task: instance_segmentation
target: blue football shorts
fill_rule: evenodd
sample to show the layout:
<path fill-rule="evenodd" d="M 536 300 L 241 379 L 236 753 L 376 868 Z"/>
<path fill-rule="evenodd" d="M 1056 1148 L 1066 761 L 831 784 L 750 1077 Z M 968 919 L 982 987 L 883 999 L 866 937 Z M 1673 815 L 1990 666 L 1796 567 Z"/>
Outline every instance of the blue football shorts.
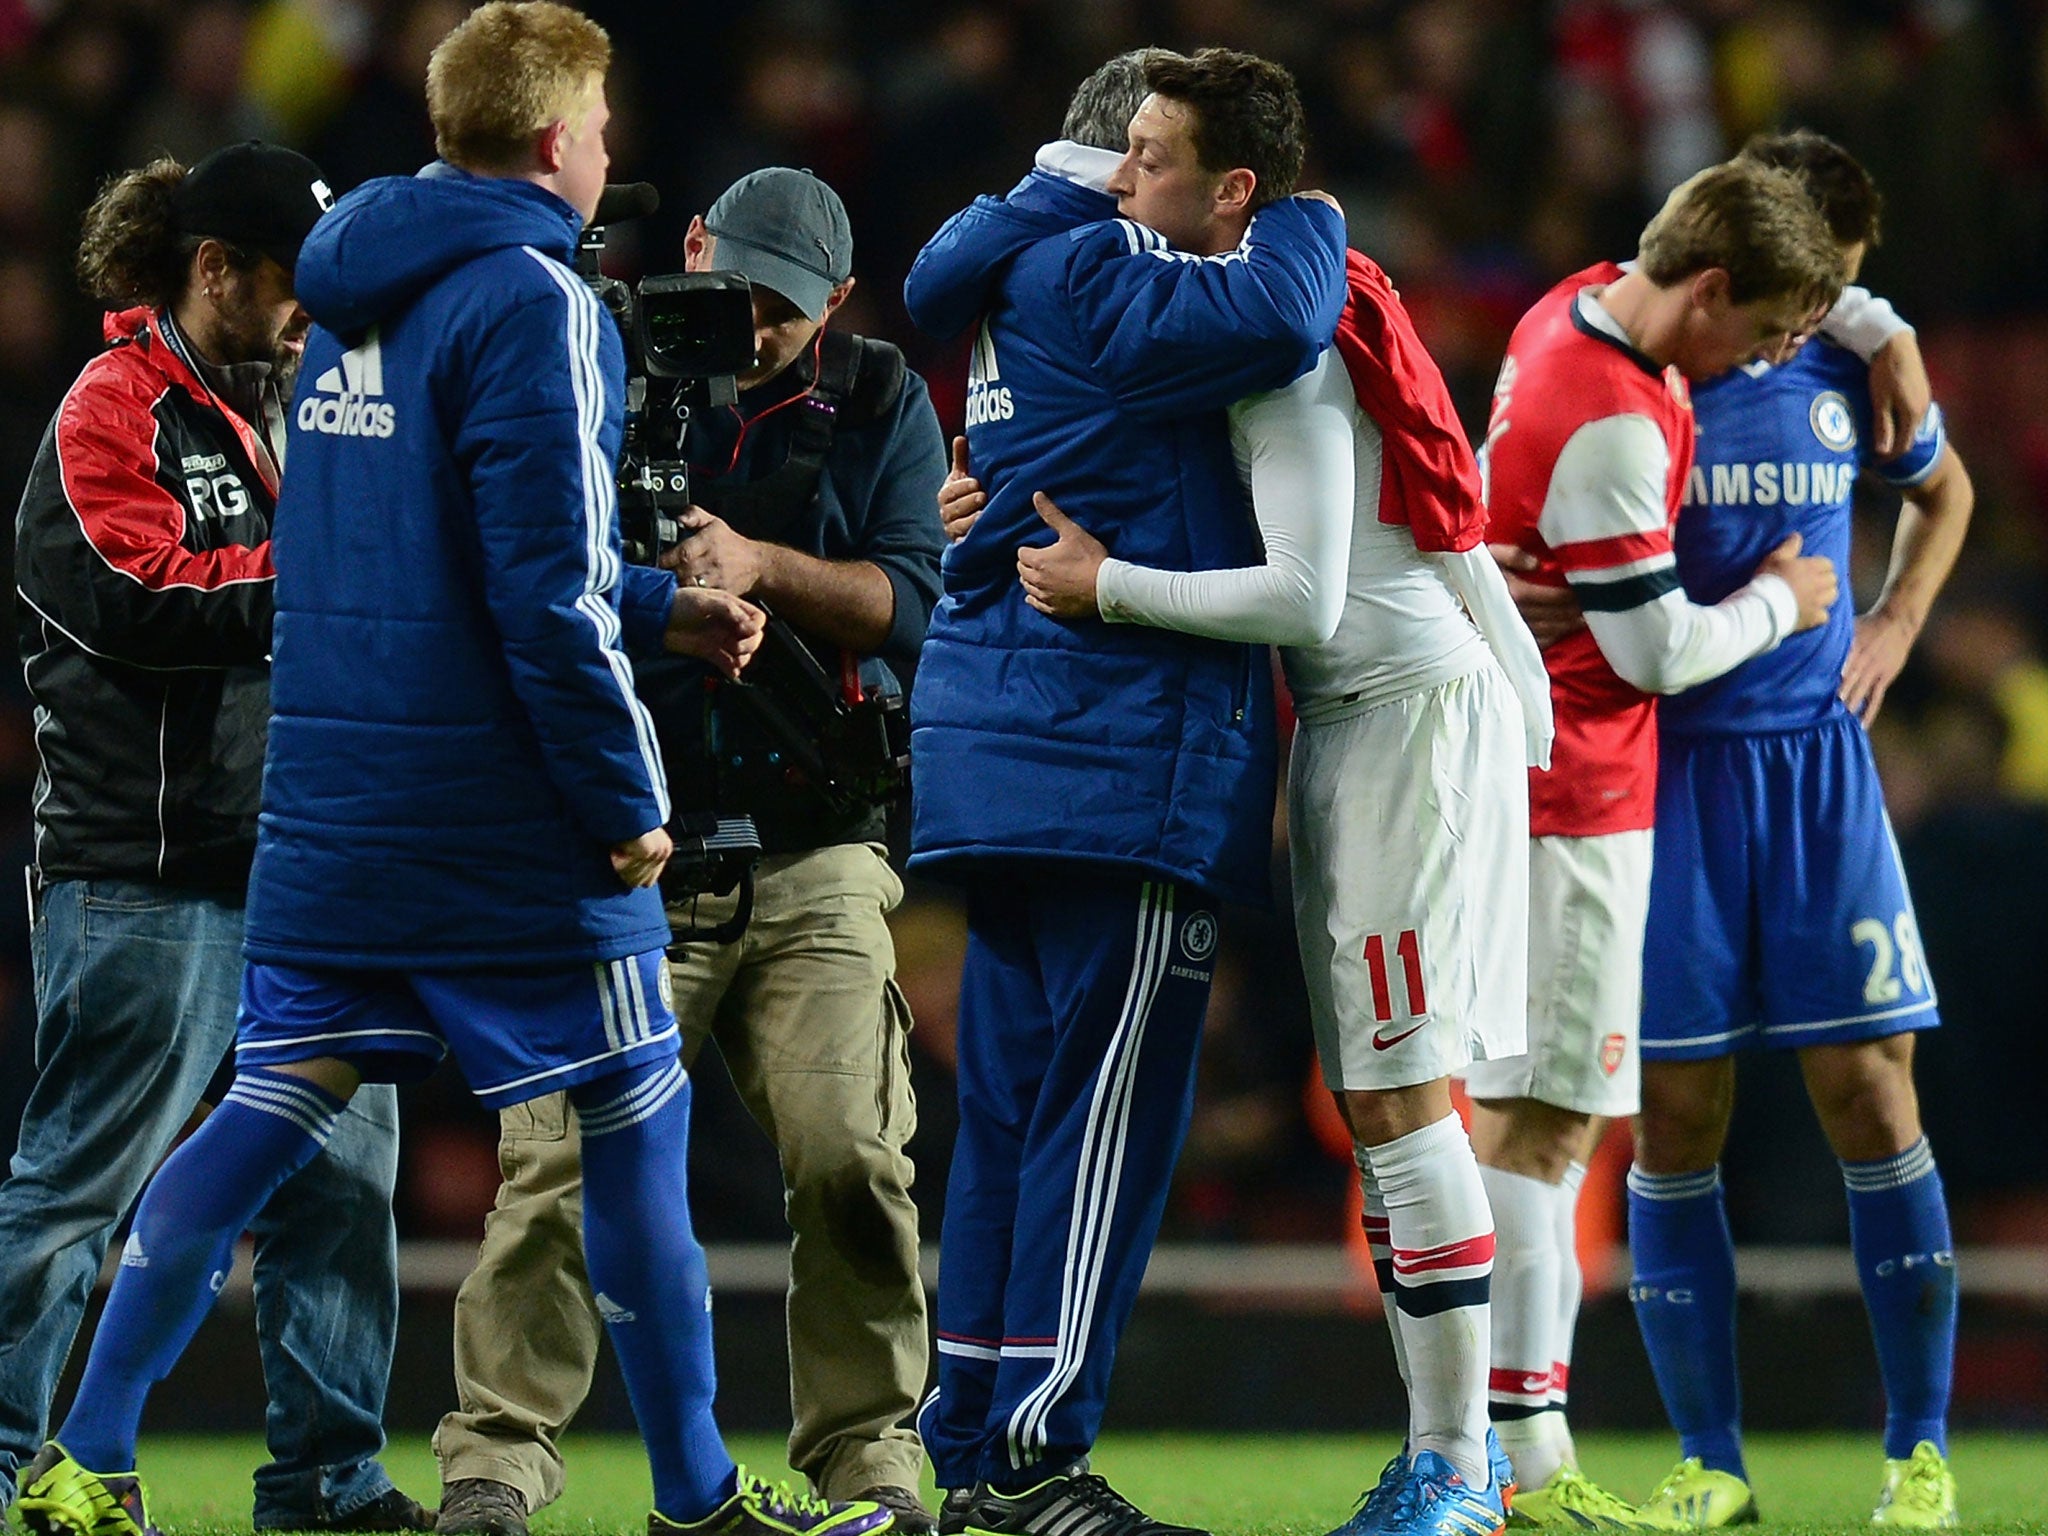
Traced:
<path fill-rule="evenodd" d="M 1750 736 L 1666 734 L 1662 736 L 1650 897 L 1644 952 L 1643 1059 L 1679 1060 L 1720 1057 L 1751 1046 L 1786 1048 L 1852 1042 L 1938 1025 L 1936 997 L 1868 739 L 1861 725 L 1845 713 L 1807 730 Z"/>
<path fill-rule="evenodd" d="M 328 1057 L 350 1061 L 368 1081 L 397 1082 L 422 1078 L 450 1053 L 474 1092 L 488 1108 L 498 1109 L 678 1054 L 678 1028 L 670 1007 L 664 955 L 656 952 L 569 968 L 459 972 L 312 969 L 251 962 L 245 969 L 238 1022 L 237 1064 L 270 1065 Z"/>

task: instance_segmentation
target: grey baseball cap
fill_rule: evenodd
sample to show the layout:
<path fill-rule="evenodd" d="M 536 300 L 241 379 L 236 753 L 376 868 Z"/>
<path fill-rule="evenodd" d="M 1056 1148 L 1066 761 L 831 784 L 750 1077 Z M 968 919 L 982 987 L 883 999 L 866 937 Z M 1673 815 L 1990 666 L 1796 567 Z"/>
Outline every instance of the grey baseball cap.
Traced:
<path fill-rule="evenodd" d="M 718 242 L 714 260 L 720 269 L 738 271 L 750 281 L 788 298 L 813 320 L 821 319 L 831 290 L 851 275 L 853 247 L 851 228 L 842 201 L 832 188 L 806 170 L 770 166 L 741 177 L 716 200 L 705 217 L 705 228 Z"/>

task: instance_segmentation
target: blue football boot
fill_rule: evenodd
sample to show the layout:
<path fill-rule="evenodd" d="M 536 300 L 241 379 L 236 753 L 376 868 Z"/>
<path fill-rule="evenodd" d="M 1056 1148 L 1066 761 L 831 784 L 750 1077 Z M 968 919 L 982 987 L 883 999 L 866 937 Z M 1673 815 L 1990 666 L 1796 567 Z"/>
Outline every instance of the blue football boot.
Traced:
<path fill-rule="evenodd" d="M 1412 1456 L 1386 1523 L 1379 1527 L 1380 1536 L 1497 1536 L 1507 1521 L 1499 1484 L 1478 1491 L 1470 1487 L 1443 1456 L 1425 1449 Z"/>
<path fill-rule="evenodd" d="M 1362 1495 L 1350 1517 L 1327 1536 L 1378 1536 L 1399 1502 L 1401 1488 L 1404 1482 L 1409 1459 L 1405 1447 L 1385 1465 L 1376 1484 Z"/>

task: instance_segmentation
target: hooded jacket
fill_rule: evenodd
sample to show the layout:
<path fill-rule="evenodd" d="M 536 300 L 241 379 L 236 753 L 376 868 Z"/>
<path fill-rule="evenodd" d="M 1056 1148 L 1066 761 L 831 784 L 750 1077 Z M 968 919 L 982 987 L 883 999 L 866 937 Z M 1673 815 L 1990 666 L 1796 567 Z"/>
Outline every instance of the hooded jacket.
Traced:
<path fill-rule="evenodd" d="M 269 539 L 276 484 L 251 426 L 206 385 L 165 312 L 136 309 L 105 317 L 108 350 L 88 364 L 66 395 L 43 440 L 25 487 L 16 528 L 17 625 L 27 684 L 34 700 L 39 776 L 34 803 L 37 871 L 44 880 L 113 878 L 203 889 L 238 900 L 247 880 L 254 843 L 266 716 L 273 580 Z"/>
<path fill-rule="evenodd" d="M 245 947 L 251 960 L 311 966 L 435 969 L 576 964 L 654 950 L 669 938 L 656 892 L 625 889 L 610 866 L 608 848 L 664 824 L 669 810 L 651 721 L 635 696 L 624 641 L 658 649 L 674 578 L 622 565 L 613 473 L 622 430 L 623 354 L 612 320 L 568 265 L 581 221 L 563 200 L 525 181 L 480 178 L 437 164 L 415 178 L 375 179 L 349 195 L 315 227 L 298 260 L 296 292 L 314 320 L 291 418 L 290 469 L 277 514 L 273 711 Z"/>
<path fill-rule="evenodd" d="M 1331 338 L 1344 297 L 1344 227 L 1332 208 L 1288 199 L 1261 210 L 1237 250 L 1207 259 L 1169 250 L 1156 233 L 1114 216 L 1114 200 L 1065 176 L 1038 169 L 1002 199 L 983 197 L 948 222 L 918 255 L 904 290 L 913 321 L 941 338 L 980 322 L 970 367 L 967 415 L 970 465 L 990 497 L 977 523 L 943 558 L 944 589 L 923 649 L 912 708 L 913 866 L 949 869 L 991 859 L 1057 857 L 1185 882 L 1225 898 L 1267 904 L 1276 747 L 1270 670 L 1265 648 L 1181 636 L 1146 627 L 1052 620 L 1027 606 L 1015 570 L 1016 547 L 1053 541 L 1031 501 L 1042 490 L 1122 560 L 1188 571 L 1257 564 L 1255 528 L 1232 459 L 1223 409 L 1242 395 L 1285 385 L 1308 368 Z"/>

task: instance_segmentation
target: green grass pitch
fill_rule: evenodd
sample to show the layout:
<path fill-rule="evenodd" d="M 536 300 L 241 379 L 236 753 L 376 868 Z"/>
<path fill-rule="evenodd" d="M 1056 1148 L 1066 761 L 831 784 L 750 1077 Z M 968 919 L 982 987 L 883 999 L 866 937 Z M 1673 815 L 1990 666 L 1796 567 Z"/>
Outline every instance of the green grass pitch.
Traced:
<path fill-rule="evenodd" d="M 1122 1491 L 1162 1518 L 1204 1526 L 1223 1536 L 1320 1536 L 1342 1520 L 1393 1449 L 1390 1437 L 1129 1435 L 1106 1438 L 1094 1463 Z M 1879 1479 L 1879 1452 L 1873 1436 L 1758 1436 L 1748 1440 L 1751 1472 L 1766 1521 L 1759 1532 L 1820 1536 L 1866 1533 Z M 142 1471 L 151 1488 L 155 1522 L 176 1536 L 248 1532 L 249 1474 L 262 1454 L 255 1437 L 156 1437 L 142 1441 Z M 1965 1530 L 2048 1536 L 2048 1435 L 1980 1433 L 1957 1437 L 1951 1452 L 1960 1483 Z M 649 1499 L 647 1474 L 637 1442 L 621 1437 L 571 1435 L 565 1444 L 570 1479 L 565 1497 L 535 1520 L 537 1536 L 642 1536 Z M 1673 1441 L 1657 1435 L 1585 1435 L 1579 1442 L 1587 1471 L 1624 1496 L 1642 1497 L 1676 1459 Z M 432 1502 L 437 1474 L 424 1442 L 409 1436 L 393 1447 L 387 1463 L 406 1491 Z M 786 1475 L 781 1442 L 760 1437 L 735 1437 L 734 1453 L 767 1476 Z"/>

